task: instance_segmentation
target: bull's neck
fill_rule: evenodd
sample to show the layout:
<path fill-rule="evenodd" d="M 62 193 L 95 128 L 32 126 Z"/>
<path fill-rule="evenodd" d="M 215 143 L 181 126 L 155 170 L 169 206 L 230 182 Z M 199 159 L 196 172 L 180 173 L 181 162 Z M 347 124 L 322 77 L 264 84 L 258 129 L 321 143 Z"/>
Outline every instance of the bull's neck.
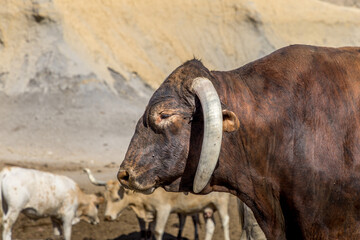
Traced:
<path fill-rule="evenodd" d="M 277 215 L 276 212 L 281 212 L 279 198 L 280 189 L 276 177 L 279 166 L 276 161 L 276 154 L 277 144 L 282 134 L 282 129 L 277 132 L 274 131 L 280 129 L 276 127 L 280 120 L 275 109 L 276 102 L 266 97 L 269 93 L 264 91 L 265 80 L 260 78 L 252 79 L 248 76 L 241 74 L 241 71 L 234 71 L 230 72 L 215 72 L 214 75 L 218 81 L 216 87 L 220 94 L 220 98 L 224 108 L 227 108 L 236 114 L 240 122 L 240 127 L 238 131 L 231 133 L 224 133 L 219 167 L 215 174 L 220 177 L 219 182 L 230 182 L 232 186 L 227 186 L 254 211 L 255 216 L 262 218 L 273 218 L 274 215 L 276 219 L 268 219 L 268 221 L 277 224 L 282 224 L 281 215 Z M 262 226 L 265 232 L 270 228 L 275 226 Z"/>

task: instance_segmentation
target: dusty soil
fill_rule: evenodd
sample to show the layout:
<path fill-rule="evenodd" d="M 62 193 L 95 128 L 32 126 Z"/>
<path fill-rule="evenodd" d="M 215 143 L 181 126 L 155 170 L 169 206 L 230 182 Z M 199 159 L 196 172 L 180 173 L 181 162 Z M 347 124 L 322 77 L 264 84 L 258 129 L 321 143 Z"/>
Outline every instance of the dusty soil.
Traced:
<path fill-rule="evenodd" d="M 140 229 L 133 210 L 125 210 L 115 222 L 107 222 L 103 220 L 105 205 L 100 206 L 100 217 L 101 221 L 99 225 L 91 225 L 85 222 L 81 222 L 73 226 L 72 233 L 72 239 L 77 240 L 109 239 L 114 240 L 131 240 L 140 238 Z M 52 227 L 50 219 L 46 218 L 34 221 L 21 214 L 13 228 L 13 239 L 55 239 L 52 231 Z M 52 167 L 45 164 L 40 165 L 27 162 L 23 164 L 19 163 L 15 164 L 25 167 L 35 168 L 69 176 L 77 182 L 84 191 L 88 193 L 95 192 L 104 192 L 103 187 L 97 187 L 89 183 L 86 174 L 82 172 L 82 167 L 77 165 L 61 166 Z M 230 203 L 230 235 L 231 239 L 240 239 L 241 231 L 239 225 L 236 197 L 232 197 Z M 97 178 L 103 180 L 114 179 L 118 168 L 117 163 L 100 167 L 91 168 Z M 176 239 L 178 228 L 178 219 L 176 214 L 171 214 L 165 229 L 164 239 Z M 183 239 L 194 239 L 194 230 L 191 218 L 188 216 L 183 233 Z M 218 213 L 215 213 L 215 219 L 216 227 L 213 238 L 214 240 L 223 239 L 223 233 Z M 205 231 L 204 220 L 201 215 L 200 219 L 201 225 L 199 232 L 200 239 L 203 239 Z M 0 160 L 0 167 L 7 165 L 13 165 Z"/>

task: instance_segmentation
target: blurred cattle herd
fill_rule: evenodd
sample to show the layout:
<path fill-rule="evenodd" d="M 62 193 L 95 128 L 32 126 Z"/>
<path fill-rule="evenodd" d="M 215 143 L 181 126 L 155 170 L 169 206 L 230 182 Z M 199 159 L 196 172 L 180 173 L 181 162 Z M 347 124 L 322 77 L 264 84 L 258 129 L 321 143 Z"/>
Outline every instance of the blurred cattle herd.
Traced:
<path fill-rule="evenodd" d="M 98 210 L 100 204 L 106 204 L 104 216 L 106 220 L 112 221 L 116 220 L 123 210 L 130 207 L 136 214 L 141 232 L 141 239 L 162 239 L 168 218 L 171 213 L 177 213 L 179 220 L 179 229 L 177 239 L 181 239 L 186 216 L 191 216 L 194 224 L 194 239 L 199 239 L 198 228 L 200 215 L 204 218 L 205 226 L 205 240 L 211 240 L 215 229 L 214 212 L 218 211 L 221 221 L 224 240 L 230 240 L 229 227 L 230 220 L 228 211 L 230 197 L 228 193 L 213 192 L 206 195 L 199 195 L 167 192 L 160 187 L 151 194 L 144 194 L 126 189 L 116 180 L 101 181 L 96 179 L 88 168 L 84 169 L 88 176 L 91 183 L 98 186 L 104 186 L 105 191 L 102 197 L 97 194 L 87 194 L 83 192 L 75 181 L 65 176 L 37 170 L 17 167 L 5 167 L 0 173 L 0 182 L 2 213 L 2 240 L 12 240 L 11 233 L 14 224 L 21 213 L 32 219 L 37 219 L 47 217 L 51 218 L 54 236 L 61 236 L 66 240 L 71 240 L 71 226 L 82 220 L 94 225 L 99 224 Z M 266 239 L 249 208 L 238 199 L 238 207 L 240 219 L 236 219 L 239 223 L 239 228 L 242 228 L 241 240 L 257 240 Z"/>

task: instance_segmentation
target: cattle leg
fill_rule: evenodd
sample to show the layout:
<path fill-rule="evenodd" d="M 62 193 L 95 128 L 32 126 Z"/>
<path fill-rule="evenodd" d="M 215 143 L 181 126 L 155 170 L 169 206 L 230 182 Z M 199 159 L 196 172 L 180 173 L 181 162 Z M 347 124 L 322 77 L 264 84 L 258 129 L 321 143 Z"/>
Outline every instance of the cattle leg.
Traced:
<path fill-rule="evenodd" d="M 62 233 L 61 225 L 60 220 L 54 217 L 51 217 L 51 220 L 53 228 L 53 232 L 55 236 L 60 236 Z"/>
<path fill-rule="evenodd" d="M 167 220 L 170 213 L 171 207 L 169 206 L 164 206 L 163 208 L 159 209 L 156 214 L 156 218 L 155 235 L 155 239 L 158 240 L 162 240 L 162 238 Z"/>
<path fill-rule="evenodd" d="M 155 224 L 156 226 L 155 220 L 153 221 L 149 223 L 148 222 L 148 226 L 146 236 L 147 238 L 145 239 L 150 239 L 152 240 L 153 238 L 153 237 L 155 230 Z"/>
<path fill-rule="evenodd" d="M 13 225 L 18 217 L 20 211 L 14 209 L 10 207 L 9 207 L 7 212 L 3 217 L 3 228 L 2 239 L 5 240 L 11 240 L 11 233 Z"/>
<path fill-rule="evenodd" d="M 63 216 L 63 231 L 64 239 L 66 240 L 70 240 L 71 238 L 72 221 L 72 217 L 65 216 L 64 218 Z"/>
<path fill-rule="evenodd" d="M 194 227 L 194 240 L 199 240 L 198 230 L 198 226 L 200 222 L 199 219 L 199 214 L 194 214 L 193 216 L 192 214 L 192 218 Z"/>
<path fill-rule="evenodd" d="M 145 221 L 141 218 L 137 217 L 138 223 L 139 223 L 140 231 L 141 240 L 146 240 L 147 238 L 147 232 L 146 225 Z"/>
<path fill-rule="evenodd" d="M 228 204 L 221 204 L 217 206 L 217 209 L 219 213 L 221 220 L 224 233 L 224 239 L 226 240 L 230 240 L 229 227 L 229 217 L 228 208 Z"/>
<path fill-rule="evenodd" d="M 178 214 L 179 222 L 179 228 L 177 238 L 179 240 L 183 239 L 182 238 L 182 234 L 183 228 L 186 220 L 186 216 L 187 215 L 183 214 L 178 213 L 177 216 Z"/>
<path fill-rule="evenodd" d="M 211 240 L 215 229 L 215 224 L 213 215 L 213 213 L 211 217 L 205 217 L 204 215 L 205 221 L 205 240 Z"/>

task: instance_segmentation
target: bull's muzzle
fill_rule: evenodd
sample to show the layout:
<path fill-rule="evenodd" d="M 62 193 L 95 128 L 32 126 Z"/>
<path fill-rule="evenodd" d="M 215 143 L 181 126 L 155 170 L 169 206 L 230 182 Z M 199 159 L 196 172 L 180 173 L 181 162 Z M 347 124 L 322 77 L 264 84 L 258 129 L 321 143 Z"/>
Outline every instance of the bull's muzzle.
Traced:
<path fill-rule="evenodd" d="M 117 177 L 120 183 L 124 186 L 128 186 L 129 182 L 129 173 L 125 170 L 120 169 L 118 172 Z"/>
<path fill-rule="evenodd" d="M 138 179 L 143 179 L 140 175 L 140 177 L 134 174 L 131 169 L 125 170 L 124 168 L 120 167 L 120 169 L 117 175 L 118 181 L 119 179 L 120 184 L 126 188 L 130 189 L 147 194 L 151 194 L 155 189 L 155 180 L 147 184 L 140 183 L 139 184 Z"/>

